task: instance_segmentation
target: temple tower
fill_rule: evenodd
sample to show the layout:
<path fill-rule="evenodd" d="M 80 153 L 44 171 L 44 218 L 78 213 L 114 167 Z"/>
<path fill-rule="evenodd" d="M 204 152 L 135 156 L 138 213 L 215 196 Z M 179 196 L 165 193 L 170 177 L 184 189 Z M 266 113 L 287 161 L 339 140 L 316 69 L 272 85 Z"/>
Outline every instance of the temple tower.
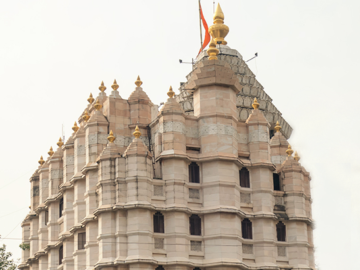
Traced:
<path fill-rule="evenodd" d="M 208 50 L 201 53 L 176 97 L 172 87 L 166 92 L 169 98 L 161 108 L 153 104 L 142 87 L 143 82 L 137 76 L 135 89 L 127 100 L 120 96 L 116 79 L 112 85 L 112 92 L 107 96 L 105 84 L 101 83 L 97 97 L 89 96 L 89 102 L 73 127 L 74 132 L 66 142 L 58 141 L 55 151 L 51 148 L 47 159 L 40 158 L 39 166 L 31 177 L 31 210 L 22 223 L 23 242 L 30 245 L 30 249 L 23 252 L 20 269 L 29 270 L 165 270 L 215 270 L 266 269 L 271 270 L 314 269 L 313 221 L 311 211 L 310 175 L 300 163 L 300 157 L 292 149 L 288 141 L 292 130 L 246 65 L 237 51 L 228 47 L 225 39 L 230 29 L 224 23 L 224 14 L 218 4 L 214 17 L 214 24 L 209 29 L 212 39 Z"/>

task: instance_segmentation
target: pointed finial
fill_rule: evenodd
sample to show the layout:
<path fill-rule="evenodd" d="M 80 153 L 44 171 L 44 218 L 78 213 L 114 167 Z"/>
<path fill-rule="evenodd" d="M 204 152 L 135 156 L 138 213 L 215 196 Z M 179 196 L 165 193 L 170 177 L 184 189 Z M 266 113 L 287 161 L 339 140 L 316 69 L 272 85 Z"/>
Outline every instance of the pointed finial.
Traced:
<path fill-rule="evenodd" d="M 99 88 L 100 91 L 103 92 L 106 90 L 106 86 L 105 88 L 104 83 L 102 80 L 101 85 Z"/>
<path fill-rule="evenodd" d="M 169 91 L 168 90 L 167 95 L 171 98 L 173 98 L 175 94 L 175 93 L 172 88 L 172 86 L 170 86 Z"/>
<path fill-rule="evenodd" d="M 111 129 L 109 136 L 107 138 L 110 143 L 113 143 L 115 141 L 116 137 L 114 135 L 112 130 Z"/>
<path fill-rule="evenodd" d="M 293 152 L 293 151 L 290 144 L 289 143 L 288 148 L 286 151 L 286 154 L 288 154 L 288 156 L 292 156 Z"/>
<path fill-rule="evenodd" d="M 207 53 L 209 57 L 208 60 L 216 60 L 218 59 L 217 56 L 219 54 L 219 50 L 216 47 L 216 45 L 214 39 L 212 38 L 208 48 Z"/>
<path fill-rule="evenodd" d="M 134 133 L 133 131 L 133 134 L 137 140 L 139 137 L 140 139 L 141 133 L 139 130 L 138 126 L 136 126 L 135 131 Z"/>
<path fill-rule="evenodd" d="M 252 106 L 255 110 L 258 109 L 260 104 L 258 103 L 257 98 L 255 98 L 253 103 Z"/>
<path fill-rule="evenodd" d="M 97 98 L 95 105 L 94 106 L 96 110 L 96 111 L 100 111 L 101 107 L 102 109 L 102 104 L 100 103 L 98 99 Z"/>
<path fill-rule="evenodd" d="M 43 156 L 41 156 L 39 161 L 38 162 L 40 165 L 41 166 L 46 162 L 43 160 Z"/>
<path fill-rule="evenodd" d="M 58 148 L 59 146 L 60 148 L 63 144 L 63 142 L 60 136 L 58 143 L 57 141 Z"/>
<path fill-rule="evenodd" d="M 119 86 L 116 81 L 116 80 L 115 78 L 113 85 L 111 86 L 114 91 L 118 91 L 116 90 L 120 87 Z"/>
<path fill-rule="evenodd" d="M 49 156 L 51 157 L 54 153 L 53 149 L 51 146 L 50 149 L 48 152 Z"/>
<path fill-rule="evenodd" d="M 297 162 L 298 160 L 299 162 L 300 158 L 298 154 L 297 151 L 295 151 L 294 158 Z"/>
<path fill-rule="evenodd" d="M 79 130 L 79 126 L 78 128 L 77 124 L 75 120 L 74 125 L 72 128 L 72 129 L 75 133 Z"/>
<path fill-rule="evenodd" d="M 135 82 L 136 86 L 139 87 L 144 83 L 141 81 L 139 76 L 138 76 L 136 81 Z"/>
<path fill-rule="evenodd" d="M 280 126 L 278 121 L 277 120 L 275 127 L 274 128 L 276 132 L 279 132 L 280 131 L 282 127 Z"/>
<path fill-rule="evenodd" d="M 87 110 L 85 110 L 84 115 L 82 117 L 85 122 L 87 122 L 88 121 L 90 117 Z"/>
<path fill-rule="evenodd" d="M 88 99 L 86 100 L 90 103 L 88 104 L 92 104 L 94 100 L 93 95 L 92 97 L 92 93 L 90 93 L 90 95 Z"/>
<path fill-rule="evenodd" d="M 224 14 L 219 4 L 218 3 L 215 13 L 213 17 L 213 22 L 214 24 L 209 28 L 209 32 L 214 39 L 217 45 L 220 41 L 222 45 L 226 45 L 228 43 L 223 39 L 226 37 L 229 32 L 229 27 L 224 24 Z"/>

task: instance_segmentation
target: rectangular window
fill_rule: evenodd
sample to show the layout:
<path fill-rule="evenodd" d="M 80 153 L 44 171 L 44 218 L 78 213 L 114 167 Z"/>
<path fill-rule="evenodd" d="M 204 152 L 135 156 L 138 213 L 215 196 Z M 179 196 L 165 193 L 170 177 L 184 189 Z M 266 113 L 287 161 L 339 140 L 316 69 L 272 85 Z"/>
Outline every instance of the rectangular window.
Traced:
<path fill-rule="evenodd" d="M 63 198 L 61 198 L 59 202 L 59 217 L 62 217 L 63 205 Z"/>
<path fill-rule="evenodd" d="M 239 172 L 240 180 L 240 185 L 241 187 L 250 188 L 250 185 L 249 172 L 246 168 L 242 168 Z"/>
<path fill-rule="evenodd" d="M 48 210 L 46 210 L 45 213 L 45 225 L 47 225 L 48 221 L 48 213 L 49 215 Z"/>
<path fill-rule="evenodd" d="M 63 246 L 60 246 L 59 251 L 59 265 L 63 264 L 62 263 L 63 257 Z"/>
<path fill-rule="evenodd" d="M 280 183 L 280 178 L 279 174 L 274 173 L 273 176 L 273 180 L 274 190 L 279 191 L 281 190 Z"/>
<path fill-rule="evenodd" d="M 84 232 L 82 233 L 78 233 L 78 250 L 80 250 L 85 249 L 86 239 L 86 233 Z"/>
<path fill-rule="evenodd" d="M 200 183 L 200 181 L 199 166 L 194 162 L 192 162 L 189 166 L 189 182 L 194 183 Z"/>

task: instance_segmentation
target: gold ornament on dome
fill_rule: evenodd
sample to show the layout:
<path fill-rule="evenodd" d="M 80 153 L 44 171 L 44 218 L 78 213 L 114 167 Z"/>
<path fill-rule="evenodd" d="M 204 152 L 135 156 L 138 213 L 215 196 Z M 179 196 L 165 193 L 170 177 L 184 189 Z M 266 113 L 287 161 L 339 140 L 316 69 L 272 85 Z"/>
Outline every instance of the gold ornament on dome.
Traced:
<path fill-rule="evenodd" d="M 255 110 L 258 109 L 260 104 L 258 103 L 257 98 L 255 98 L 253 103 L 252 106 Z"/>
<path fill-rule="evenodd" d="M 57 141 L 58 148 L 59 146 L 60 148 L 63 144 L 63 142 L 60 136 L 58 143 Z"/>
<path fill-rule="evenodd" d="M 280 126 L 278 121 L 277 121 L 275 126 L 274 129 L 277 133 L 278 132 L 280 131 L 282 127 Z"/>
<path fill-rule="evenodd" d="M 114 135 L 112 130 L 111 129 L 109 136 L 107 138 L 110 143 L 113 143 L 115 141 L 116 137 Z"/>
<path fill-rule="evenodd" d="M 172 88 L 172 86 L 170 86 L 169 91 L 168 90 L 167 95 L 170 97 L 168 98 L 173 98 L 175 94 L 175 93 Z"/>
<path fill-rule="evenodd" d="M 72 130 L 76 133 L 79 129 L 79 127 L 78 127 L 76 122 L 74 122 L 74 127 L 73 125 Z"/>
<path fill-rule="evenodd" d="M 44 161 L 42 156 L 41 156 L 39 161 L 38 162 L 41 166 L 46 162 Z"/>
<path fill-rule="evenodd" d="M 290 144 L 289 143 L 288 148 L 286 151 L 286 154 L 288 154 L 288 156 L 292 156 L 293 152 L 293 151 Z"/>
<path fill-rule="evenodd" d="M 96 110 L 96 111 L 100 111 L 102 107 L 102 105 L 97 98 L 95 105 L 94 106 Z"/>
<path fill-rule="evenodd" d="M 298 161 L 300 160 L 300 158 L 297 152 L 295 152 L 294 157 L 295 160 Z"/>
<path fill-rule="evenodd" d="M 101 85 L 99 88 L 100 91 L 103 92 L 106 90 L 106 86 L 105 88 L 104 83 L 102 80 Z"/>
<path fill-rule="evenodd" d="M 135 80 L 135 84 L 138 88 L 139 87 L 144 83 L 140 80 L 140 78 L 138 75 L 136 82 Z"/>
<path fill-rule="evenodd" d="M 220 4 L 218 4 L 215 13 L 213 17 L 213 22 L 214 24 L 209 27 L 209 34 L 213 37 L 216 44 L 219 44 L 220 41 L 222 45 L 226 45 L 227 43 L 224 39 L 227 35 L 229 32 L 229 28 L 228 26 L 224 24 L 224 14 L 221 9 Z"/>
<path fill-rule="evenodd" d="M 141 134 L 140 130 L 139 132 L 139 128 L 140 127 L 136 126 L 135 131 L 134 130 L 133 134 L 136 139 L 140 138 Z"/>
<path fill-rule="evenodd" d="M 219 50 L 216 47 L 216 45 L 214 39 L 212 38 L 208 48 L 207 53 L 209 57 L 208 60 L 216 60 L 218 59 L 217 55 L 219 54 Z"/>
<path fill-rule="evenodd" d="M 90 95 L 88 99 L 86 100 L 90 103 L 88 104 L 92 104 L 94 100 L 93 95 L 92 97 L 92 93 L 90 93 Z"/>
<path fill-rule="evenodd" d="M 54 153 L 53 149 L 51 146 L 49 152 L 48 150 L 48 155 L 51 157 Z"/>
<path fill-rule="evenodd" d="M 114 91 L 118 91 L 116 90 L 120 87 L 119 86 L 116 81 L 116 80 L 115 78 L 113 85 L 111 86 Z"/>
<path fill-rule="evenodd" d="M 90 117 L 87 111 L 88 110 L 85 110 L 84 115 L 83 114 L 82 118 L 86 123 L 88 121 Z"/>

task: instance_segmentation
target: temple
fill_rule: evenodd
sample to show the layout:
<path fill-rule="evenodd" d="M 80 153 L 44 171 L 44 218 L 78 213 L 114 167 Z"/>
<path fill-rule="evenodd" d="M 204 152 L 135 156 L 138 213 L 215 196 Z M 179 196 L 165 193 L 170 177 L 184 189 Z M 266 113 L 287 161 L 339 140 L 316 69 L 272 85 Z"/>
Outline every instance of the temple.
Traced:
<path fill-rule="evenodd" d="M 64 143 L 60 138 L 56 147 L 49 150 L 47 158 L 40 157 L 39 166 L 31 177 L 31 209 L 22 223 L 23 243 L 29 246 L 23 252 L 19 269 L 30 270 L 185 270 L 256 269 L 261 270 L 315 269 L 310 187 L 310 175 L 300 163 L 300 158 L 288 143 L 292 130 L 237 51 L 226 45 L 225 38 L 230 28 L 224 24 L 224 14 L 218 4 L 214 17 L 214 23 L 209 29 L 212 39 L 208 50 L 200 53 L 185 83 L 181 83 L 179 96 L 169 87 L 167 103 L 160 107 L 152 103 L 139 76 L 135 82 L 136 87 L 127 100 L 121 97 L 116 79 L 109 94 L 103 82 L 95 99 L 91 94 L 87 106 L 74 124 L 72 134 Z"/>

